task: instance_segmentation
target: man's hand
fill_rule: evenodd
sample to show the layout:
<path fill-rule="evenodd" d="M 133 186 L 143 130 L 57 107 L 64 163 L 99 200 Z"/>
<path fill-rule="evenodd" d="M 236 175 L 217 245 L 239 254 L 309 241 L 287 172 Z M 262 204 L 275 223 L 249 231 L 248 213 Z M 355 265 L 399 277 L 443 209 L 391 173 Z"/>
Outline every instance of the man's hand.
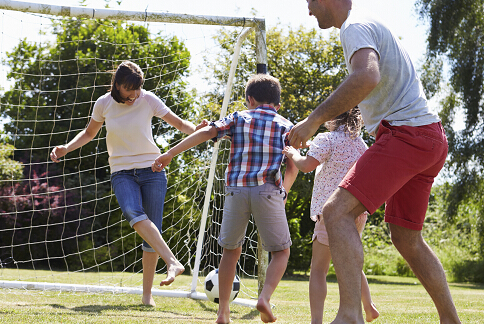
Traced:
<path fill-rule="evenodd" d="M 307 142 L 316 132 L 320 125 L 308 118 L 306 118 L 295 125 L 291 130 L 288 136 L 289 141 L 290 145 L 296 149 L 308 147 Z"/>

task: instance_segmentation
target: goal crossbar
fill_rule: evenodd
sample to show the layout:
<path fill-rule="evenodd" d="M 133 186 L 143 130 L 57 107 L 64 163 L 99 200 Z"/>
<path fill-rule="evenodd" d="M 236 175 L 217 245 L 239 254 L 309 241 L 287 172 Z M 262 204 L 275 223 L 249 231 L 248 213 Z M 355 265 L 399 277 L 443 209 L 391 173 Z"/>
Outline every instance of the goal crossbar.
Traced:
<path fill-rule="evenodd" d="M 228 26 L 247 27 L 238 37 L 226 86 L 224 98 L 220 114 L 220 119 L 225 116 L 232 90 L 233 80 L 242 43 L 249 33 L 255 31 L 255 36 L 257 73 L 267 73 L 267 58 L 265 36 L 265 20 L 260 18 L 254 18 L 194 15 L 144 11 L 131 11 L 105 8 L 99 9 L 84 7 L 64 6 L 7 0 L 0 0 L 0 9 L 48 15 L 92 19 L 125 20 L 130 21 L 153 22 Z M 206 300 L 206 295 L 196 291 L 200 262 L 200 258 L 211 194 L 215 167 L 217 162 L 218 150 L 218 141 L 214 147 L 200 225 L 192 282 L 191 291 L 168 291 L 157 289 L 152 290 L 153 295 L 169 297 L 183 297 Z M 16 288 L 20 289 L 49 290 L 88 292 L 104 292 L 141 294 L 142 290 L 138 288 L 68 284 L 16 281 L 0 281 L 0 288 Z M 236 298 L 233 303 L 245 306 L 255 307 L 255 300 Z M 260 265 L 267 264 L 266 259 L 259 263 L 259 276 L 265 277 L 265 269 L 260 269 Z M 259 257 L 267 258 L 266 252 L 259 251 Z"/>

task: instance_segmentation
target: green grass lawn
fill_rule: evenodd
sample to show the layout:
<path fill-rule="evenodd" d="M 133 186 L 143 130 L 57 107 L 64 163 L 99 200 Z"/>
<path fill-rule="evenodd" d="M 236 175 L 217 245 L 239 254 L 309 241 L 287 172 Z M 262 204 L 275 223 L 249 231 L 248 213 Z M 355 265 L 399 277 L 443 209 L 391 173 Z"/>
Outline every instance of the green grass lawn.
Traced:
<path fill-rule="evenodd" d="M 217 305 L 208 301 L 183 298 L 171 298 L 155 296 L 156 308 L 141 305 L 141 295 L 98 293 L 92 294 L 77 292 L 40 291 L 9 289 L 0 289 L 0 323 L 168 323 L 172 324 L 185 323 L 213 323 L 216 317 Z M 373 299 L 382 315 L 374 323 L 410 323 L 438 323 L 438 316 L 430 298 L 415 278 L 390 277 L 386 276 L 368 276 Z M 310 323 L 310 315 L 308 293 L 308 278 L 299 279 L 287 278 L 280 283 L 271 301 L 275 306 L 273 312 L 278 318 L 277 323 Z M 452 294 L 461 319 L 463 323 L 484 323 L 484 285 L 450 284 Z M 259 314 L 255 309 L 234 304 L 231 308 L 233 323 L 260 323 Z M 339 299 L 337 283 L 331 279 L 328 286 L 328 296 L 326 301 L 324 323 L 329 323 L 336 314 Z M 191 276 L 179 276 L 173 285 L 173 289 L 190 287 Z M 161 280 L 163 276 L 157 276 L 156 281 Z"/>

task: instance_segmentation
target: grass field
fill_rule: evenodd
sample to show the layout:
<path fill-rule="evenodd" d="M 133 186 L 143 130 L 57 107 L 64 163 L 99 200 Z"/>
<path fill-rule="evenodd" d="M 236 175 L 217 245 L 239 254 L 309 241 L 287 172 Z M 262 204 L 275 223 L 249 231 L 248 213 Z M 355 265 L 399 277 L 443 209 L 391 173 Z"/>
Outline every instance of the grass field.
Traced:
<path fill-rule="evenodd" d="M 0 289 L 0 323 L 168 323 L 172 324 L 185 323 L 213 323 L 216 317 L 217 305 L 211 302 L 181 298 L 171 298 L 155 296 L 156 307 L 147 307 L 140 304 L 141 296 L 128 294 L 96 293 L 96 294 L 50 291 L 39 291 L 8 289 Z M 438 323 L 438 316 L 430 298 L 415 278 L 390 277 L 386 276 L 368 276 L 372 295 L 381 315 L 374 323 L 420 323 Z M 280 283 L 271 301 L 275 306 L 273 312 L 278 318 L 277 323 L 310 323 L 310 316 L 308 294 L 308 278 L 297 279 L 287 278 Z M 461 319 L 463 323 L 484 323 L 484 285 L 450 284 L 453 297 Z M 256 310 L 245 306 L 232 305 L 232 323 L 262 323 Z M 339 301 L 337 283 L 331 279 L 328 286 L 328 297 L 326 302 L 324 323 L 329 323 L 336 314 Z M 173 283 L 173 288 L 190 286 L 191 276 L 181 276 Z M 157 276 L 156 281 L 162 280 L 163 276 Z"/>

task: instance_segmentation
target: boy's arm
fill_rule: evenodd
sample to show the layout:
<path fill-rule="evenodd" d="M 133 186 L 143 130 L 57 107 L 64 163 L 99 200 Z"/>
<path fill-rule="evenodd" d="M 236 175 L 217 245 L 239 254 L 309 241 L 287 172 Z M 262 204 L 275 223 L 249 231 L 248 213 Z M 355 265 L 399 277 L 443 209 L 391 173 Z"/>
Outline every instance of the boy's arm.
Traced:
<path fill-rule="evenodd" d="M 291 146 L 286 146 L 283 151 L 283 153 L 287 156 L 289 160 L 293 161 L 296 167 L 300 170 L 305 173 L 310 172 L 316 169 L 316 167 L 320 164 L 318 160 L 310 156 L 301 156 L 298 150 L 297 150 Z"/>
<path fill-rule="evenodd" d="M 217 136 L 218 132 L 215 126 L 205 126 L 190 135 L 183 140 L 178 144 L 160 156 L 153 162 L 152 167 L 152 171 L 158 172 L 164 169 L 171 161 L 175 156 L 191 148 L 204 142 Z"/>
<path fill-rule="evenodd" d="M 297 176 L 298 170 L 298 169 L 294 163 L 291 159 L 286 159 L 286 168 L 283 181 L 283 186 L 287 194 L 290 190 Z"/>

